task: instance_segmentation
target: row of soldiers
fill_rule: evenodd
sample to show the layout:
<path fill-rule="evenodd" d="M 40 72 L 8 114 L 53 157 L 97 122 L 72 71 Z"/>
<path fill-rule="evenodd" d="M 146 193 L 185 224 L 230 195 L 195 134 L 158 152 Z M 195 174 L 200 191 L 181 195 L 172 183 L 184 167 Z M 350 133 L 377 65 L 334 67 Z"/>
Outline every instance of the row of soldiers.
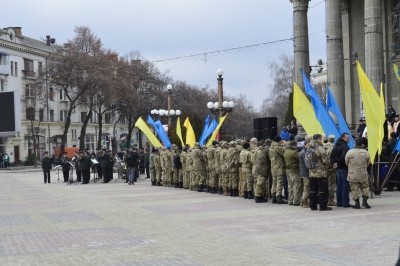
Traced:
<path fill-rule="evenodd" d="M 171 149 L 162 148 L 157 150 L 153 148 L 150 158 L 150 174 L 152 184 L 194 190 L 201 192 L 218 193 L 227 196 L 255 199 L 256 203 L 265 202 L 271 197 L 273 203 L 283 204 L 287 203 L 297 206 L 309 207 L 308 202 L 309 187 L 307 178 L 309 173 L 301 174 L 299 161 L 300 155 L 298 146 L 306 145 L 312 140 L 309 136 L 301 144 L 296 141 L 287 142 L 278 137 L 271 139 L 257 141 L 254 137 L 248 142 L 242 140 L 227 142 L 223 141 L 219 143 L 214 141 L 210 147 L 202 148 L 197 142 L 192 149 L 185 147 L 181 150 L 173 144 Z M 328 172 L 329 186 L 329 204 L 334 206 L 335 179 L 335 169 L 331 168 Z M 330 138 L 324 146 L 330 154 L 334 144 L 334 138 Z M 288 202 L 282 194 L 286 178 L 287 178 L 288 190 Z"/>

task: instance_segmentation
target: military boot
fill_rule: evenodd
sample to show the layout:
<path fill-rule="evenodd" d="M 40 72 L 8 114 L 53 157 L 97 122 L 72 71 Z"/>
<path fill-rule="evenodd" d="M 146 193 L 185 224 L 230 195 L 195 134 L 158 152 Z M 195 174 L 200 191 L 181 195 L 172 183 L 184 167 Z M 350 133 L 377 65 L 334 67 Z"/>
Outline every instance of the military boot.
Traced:
<path fill-rule="evenodd" d="M 275 194 L 271 195 L 274 196 L 272 198 L 272 202 L 273 204 L 277 203 L 277 198 Z"/>
<path fill-rule="evenodd" d="M 206 188 L 206 192 L 209 193 L 210 193 L 210 186 L 207 185 Z"/>
<path fill-rule="evenodd" d="M 151 183 L 152 186 L 155 186 L 156 184 L 153 180 Z"/>
<path fill-rule="evenodd" d="M 364 196 L 363 195 L 363 199 L 362 206 L 363 206 L 368 209 L 372 207 L 367 203 L 367 201 L 368 197 Z"/>
<path fill-rule="evenodd" d="M 288 204 L 288 202 L 282 198 L 282 195 L 278 195 L 277 198 L 277 204 Z"/>
<path fill-rule="evenodd" d="M 254 195 L 253 195 L 252 191 L 248 191 L 248 198 L 250 199 L 254 199 Z"/>
<path fill-rule="evenodd" d="M 233 197 L 234 193 L 234 189 L 231 189 L 230 192 L 230 197 Z"/>
<path fill-rule="evenodd" d="M 355 201 L 355 205 L 352 206 L 352 208 L 356 209 L 360 209 L 360 204 L 359 199 L 356 199 Z"/>
<path fill-rule="evenodd" d="M 199 185 L 197 191 L 198 192 L 203 192 L 204 190 L 204 185 Z"/>
<path fill-rule="evenodd" d="M 246 190 L 244 193 L 244 199 L 248 199 L 249 197 L 248 196 L 248 192 Z"/>
<path fill-rule="evenodd" d="M 266 202 L 265 198 L 263 197 L 255 197 L 255 203 L 261 203 Z"/>
<path fill-rule="evenodd" d="M 222 195 L 223 193 L 223 189 L 224 188 L 220 187 L 219 188 L 218 194 Z"/>
<path fill-rule="evenodd" d="M 183 188 L 183 182 L 179 182 L 179 188 Z"/>

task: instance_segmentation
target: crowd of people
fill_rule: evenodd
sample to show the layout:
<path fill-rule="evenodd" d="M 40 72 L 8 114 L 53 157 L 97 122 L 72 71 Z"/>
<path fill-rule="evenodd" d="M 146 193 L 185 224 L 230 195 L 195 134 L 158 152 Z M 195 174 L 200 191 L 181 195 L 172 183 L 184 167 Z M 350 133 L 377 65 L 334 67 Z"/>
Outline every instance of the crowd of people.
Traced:
<path fill-rule="evenodd" d="M 348 149 L 349 134 L 344 133 L 335 143 L 335 136 L 329 136 L 325 141 L 321 135 L 307 136 L 303 139 L 297 136 L 297 140 L 285 141 L 280 136 L 270 139 L 258 141 L 254 138 L 249 141 L 213 142 L 211 147 L 203 148 L 197 142 L 193 148 L 185 147 L 181 149 L 174 145 L 170 148 L 152 149 L 149 159 L 149 170 L 152 185 L 188 189 L 199 192 L 204 192 L 248 199 L 254 199 L 256 203 L 267 202 L 270 197 L 274 204 L 286 204 L 324 211 L 333 209 L 328 206 L 334 206 L 347 208 L 352 207 L 358 209 L 362 206 L 368 209 L 369 181 L 367 168 L 370 160 L 363 138 L 356 138 L 354 149 Z M 131 173 L 128 178 L 129 185 L 135 182 L 134 174 L 137 170 L 137 163 L 138 157 L 135 150 L 131 149 L 126 152 L 125 159 Z M 351 188 L 354 204 L 350 204 L 349 193 Z"/>
<path fill-rule="evenodd" d="M 113 179 L 114 164 L 119 164 L 119 175 L 124 177 L 127 185 L 134 185 L 137 181 L 139 174 L 145 174 L 153 186 L 160 186 L 180 188 L 196 191 L 255 200 L 256 203 L 267 202 L 270 198 L 274 204 L 286 204 L 323 211 L 332 210 L 331 206 L 360 209 L 362 205 L 369 209 L 368 199 L 370 184 L 368 168 L 370 163 L 370 158 L 366 148 L 367 143 L 364 137 L 355 138 L 355 147 L 350 150 L 348 144 L 350 137 L 349 133 L 343 133 L 335 142 L 335 136 L 331 135 L 325 138 L 319 134 L 303 137 L 296 135 L 295 122 L 285 130 L 291 130 L 290 137 L 283 139 L 281 134 L 273 139 L 259 140 L 253 138 L 248 141 L 244 140 L 213 142 L 210 147 L 201 147 L 197 142 L 191 149 L 188 145 L 182 148 L 173 144 L 170 148 L 152 148 L 150 153 L 145 149 L 130 148 L 116 155 L 107 150 L 86 151 L 76 151 L 74 158 L 68 158 L 66 152 L 59 160 L 65 182 L 80 182 L 88 185 L 91 172 L 97 175 L 97 180 L 107 183 Z M 50 183 L 51 160 L 46 151 L 42 164 L 44 175 L 44 183 Z M 397 137 L 392 131 L 392 140 L 386 143 L 384 151 L 391 153 Z M 351 192 L 355 204 L 350 204 L 349 192 Z M 76 174 L 76 179 L 69 177 L 72 169 Z M 388 185 L 389 190 L 394 190 Z"/>

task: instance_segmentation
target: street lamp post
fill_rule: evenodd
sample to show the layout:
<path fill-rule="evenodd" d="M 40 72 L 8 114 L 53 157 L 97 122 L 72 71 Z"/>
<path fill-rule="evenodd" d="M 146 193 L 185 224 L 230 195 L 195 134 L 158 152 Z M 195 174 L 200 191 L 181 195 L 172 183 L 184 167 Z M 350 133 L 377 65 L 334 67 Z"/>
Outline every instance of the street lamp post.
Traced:
<path fill-rule="evenodd" d="M 223 96 L 223 80 L 222 76 L 223 74 L 223 70 L 221 69 L 217 69 L 217 73 L 218 79 L 217 77 L 218 85 L 218 102 L 209 102 L 207 103 L 207 107 L 214 115 L 218 115 L 220 120 L 222 116 L 226 114 L 227 113 L 232 112 L 235 105 L 236 104 L 232 101 L 224 101 Z M 221 133 L 223 130 L 223 128 L 221 128 Z"/>
<path fill-rule="evenodd" d="M 172 98 L 172 85 L 170 84 L 167 85 L 168 101 L 168 130 L 171 126 L 171 119 L 170 114 L 171 114 Z"/>

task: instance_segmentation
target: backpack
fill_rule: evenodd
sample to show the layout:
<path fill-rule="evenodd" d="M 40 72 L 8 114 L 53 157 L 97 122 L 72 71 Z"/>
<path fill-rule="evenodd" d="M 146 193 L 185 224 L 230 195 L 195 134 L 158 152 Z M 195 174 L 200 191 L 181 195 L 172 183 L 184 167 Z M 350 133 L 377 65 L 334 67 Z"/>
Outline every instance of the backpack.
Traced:
<path fill-rule="evenodd" d="M 306 168 L 310 170 L 316 169 L 318 164 L 318 160 L 316 154 L 316 150 L 315 148 L 310 146 L 306 151 L 304 160 Z"/>

